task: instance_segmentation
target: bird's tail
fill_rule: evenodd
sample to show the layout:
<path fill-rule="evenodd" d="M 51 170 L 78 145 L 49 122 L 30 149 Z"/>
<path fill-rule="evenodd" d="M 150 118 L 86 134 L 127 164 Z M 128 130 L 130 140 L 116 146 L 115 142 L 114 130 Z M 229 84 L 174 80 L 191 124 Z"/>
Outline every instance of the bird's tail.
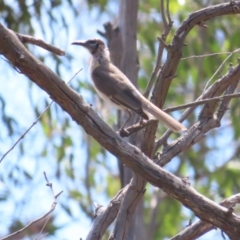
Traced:
<path fill-rule="evenodd" d="M 153 116 L 158 120 L 162 122 L 169 128 L 173 131 L 176 132 L 180 132 L 188 129 L 182 124 L 166 113 L 157 107 L 152 103 L 146 99 L 144 99 L 146 98 L 142 99 L 143 106 L 142 106 L 145 111 L 149 113 Z"/>

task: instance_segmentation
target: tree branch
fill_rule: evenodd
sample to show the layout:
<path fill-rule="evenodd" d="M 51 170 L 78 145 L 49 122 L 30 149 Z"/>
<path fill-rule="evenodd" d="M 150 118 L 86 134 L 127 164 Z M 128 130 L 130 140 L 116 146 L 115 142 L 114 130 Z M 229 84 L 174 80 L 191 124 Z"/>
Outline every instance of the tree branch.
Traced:
<path fill-rule="evenodd" d="M 190 240 L 194 240 L 198 238 L 204 234 L 216 228 L 214 226 L 208 222 L 204 221 L 198 221 L 185 229 L 169 240 L 186 240 L 186 239 Z M 224 200 L 220 203 L 220 205 L 225 207 L 229 209 L 229 208 L 233 208 L 238 204 L 240 204 L 240 194 L 236 194 Z"/>
<path fill-rule="evenodd" d="M 18 139 L 9 150 L 5 153 L 3 155 L 0 159 L 0 164 L 3 160 L 15 147 L 26 135 L 37 123 L 46 112 L 51 106 L 53 102 L 52 100 L 44 110 L 31 125 Z M 76 72 L 72 78 L 68 81 L 68 85 L 71 82 L 74 77 L 75 79 L 75 76 L 83 69 L 80 69 L 80 70 Z"/>
<path fill-rule="evenodd" d="M 165 41 L 166 41 L 168 34 L 169 36 L 170 31 L 172 28 L 173 22 L 170 17 L 169 10 L 169 1 L 167 1 L 167 9 L 165 9 L 164 0 L 161 0 L 160 5 L 161 5 L 160 8 L 162 18 L 164 25 L 164 30 L 161 36 L 162 37 L 158 37 L 159 44 L 158 45 L 158 50 L 156 62 L 154 69 L 152 73 L 149 81 L 144 94 L 145 97 L 148 98 L 151 90 L 153 86 L 158 73 L 161 67 L 163 52 L 166 47 Z M 167 14 L 167 18 L 166 20 L 166 16 Z"/>
<path fill-rule="evenodd" d="M 219 16 L 240 14 L 240 1 L 231 1 L 223 4 L 215 5 L 197 11 L 193 13 L 186 19 L 182 23 L 178 29 L 175 33 L 173 38 L 170 44 L 169 43 L 170 48 L 168 52 L 166 61 L 160 72 L 153 93 L 152 100 L 155 105 L 161 108 L 163 107 L 170 86 L 173 78 L 176 76 L 176 71 L 182 56 L 182 50 L 185 45 L 185 40 L 188 34 L 192 28 L 200 23 L 205 22 L 211 19 Z M 155 152 L 157 148 L 152 149 L 152 145 L 155 140 L 155 136 L 157 129 L 157 123 L 154 123 L 147 126 L 145 133 L 143 145 L 143 151 L 146 152 L 153 151 Z M 165 143 L 169 137 L 171 132 L 167 130 L 167 133 L 161 139 L 161 144 Z"/>
<path fill-rule="evenodd" d="M 36 45 L 40 47 L 57 55 L 61 56 L 65 55 L 65 51 L 62 50 L 52 45 L 47 43 L 40 39 L 37 39 L 31 36 L 21 34 L 17 33 L 15 33 L 18 37 L 21 42 L 24 43 L 28 43 Z"/>
<path fill-rule="evenodd" d="M 205 125 L 209 127 L 207 130 L 206 126 L 204 129 L 196 127 L 200 124 L 196 123 L 193 127 L 196 129 L 190 134 L 190 128 L 188 132 L 189 135 L 185 135 L 185 140 L 182 142 L 182 136 L 174 142 L 167 146 L 166 151 L 170 149 L 173 154 L 166 157 L 168 155 L 161 155 L 161 166 L 165 165 L 168 162 L 179 152 L 179 146 L 181 150 L 185 150 L 181 147 L 187 148 L 191 146 L 202 139 L 205 133 L 211 129 L 220 125 L 218 120 L 212 118 L 214 110 L 215 110 L 215 106 L 218 100 L 214 99 L 216 100 L 208 103 L 208 107 L 205 106 L 202 111 L 203 113 L 200 114 L 200 116 L 208 117 L 209 124 Z M 196 102 L 203 99 L 208 99 L 220 95 L 232 84 L 239 81 L 240 77 L 240 66 L 239 64 L 235 67 L 224 76 L 220 78 L 205 91 L 196 101 Z M 170 136 L 171 132 L 169 129 L 155 144 L 155 150 L 157 150 L 162 144 L 166 142 L 167 138 Z M 196 106 L 189 107 L 181 116 L 180 121 L 186 118 L 195 108 Z M 173 145 L 178 141 L 183 143 L 181 145 L 177 144 L 174 148 Z M 186 144 L 187 141 L 190 144 Z M 201 124 L 202 127 L 204 124 Z M 209 104 L 211 103 L 211 107 Z"/>
<path fill-rule="evenodd" d="M 216 5 L 211 6 L 200 10 L 193 13 L 185 20 L 182 23 L 174 35 L 174 37 L 170 45 L 171 47 L 171 51 L 169 51 L 166 62 L 163 67 L 159 76 L 154 93 L 154 98 L 156 101 L 157 106 L 162 107 L 165 101 L 171 81 L 175 75 L 179 62 L 181 60 L 182 50 L 183 46 L 184 48 L 184 43 L 185 39 L 192 28 L 202 22 L 205 22 L 211 19 L 219 16 L 239 14 L 240 12 L 240 1 L 233 1 L 235 2 L 230 2 L 222 4 Z M 158 99 L 157 96 L 161 96 Z"/>
<path fill-rule="evenodd" d="M 159 187 L 169 195 L 181 202 L 185 206 L 189 208 L 201 219 L 207 221 L 220 228 L 227 233 L 230 238 L 235 238 L 240 235 L 240 228 L 239 230 L 240 219 L 233 213 L 229 215 L 228 210 L 216 204 L 197 192 L 183 181 L 155 164 L 136 147 L 128 143 L 108 127 L 92 109 L 89 105 L 87 105 L 79 95 L 65 84 L 64 82 L 42 63 L 36 59 L 29 53 L 18 39 L 15 34 L 5 28 L 0 23 L 0 53 L 4 55 L 7 59 L 41 88 L 49 94 L 53 100 L 61 106 L 78 124 L 82 126 L 87 133 L 91 135 L 107 150 L 121 159 L 122 163 L 126 165 L 155 186 Z M 240 67 L 236 66 L 231 74 L 234 80 Z"/>
<path fill-rule="evenodd" d="M 47 185 L 51 190 L 54 198 L 54 202 L 53 202 L 50 210 L 42 216 L 39 218 L 31 222 L 23 228 L 7 236 L 0 239 L 1 240 L 3 240 L 16 239 L 17 235 L 18 235 L 23 232 L 29 228 L 33 225 L 49 216 L 55 209 L 57 205 L 58 199 L 58 198 L 63 191 L 62 191 L 55 195 L 54 192 L 52 185 L 52 183 L 50 183 L 45 172 L 44 173 L 45 178 L 47 182 L 46 186 Z M 46 221 L 43 227 L 43 229 L 46 223 Z M 40 232 L 39 235 L 41 234 Z"/>
<path fill-rule="evenodd" d="M 117 194 L 110 202 L 106 208 L 102 207 L 104 206 L 97 205 L 95 213 L 95 218 L 91 228 L 86 238 L 86 240 L 98 240 L 102 239 L 102 237 L 111 223 L 113 222 L 117 215 L 120 207 L 121 202 L 126 193 L 127 190 L 129 186 L 127 185 L 117 193 Z"/>
<path fill-rule="evenodd" d="M 185 109 L 191 107 L 195 107 L 200 105 L 205 104 L 212 101 L 221 101 L 225 99 L 229 99 L 229 100 L 233 98 L 238 98 L 240 97 L 240 93 L 237 93 L 233 94 L 229 94 L 218 97 L 214 97 L 209 99 L 199 100 L 195 102 L 193 102 L 186 104 L 181 105 L 174 107 L 170 107 L 163 110 L 168 113 L 169 112 L 177 111 L 178 110 Z"/>

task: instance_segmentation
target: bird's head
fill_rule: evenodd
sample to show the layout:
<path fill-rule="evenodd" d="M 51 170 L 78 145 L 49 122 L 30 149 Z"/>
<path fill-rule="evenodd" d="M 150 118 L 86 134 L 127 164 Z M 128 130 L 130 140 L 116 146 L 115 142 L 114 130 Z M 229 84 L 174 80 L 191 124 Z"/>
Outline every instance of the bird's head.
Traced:
<path fill-rule="evenodd" d="M 107 49 L 103 41 L 99 39 L 90 39 L 86 41 L 78 40 L 71 43 L 74 45 L 79 45 L 84 47 L 89 50 L 89 52 L 93 55 L 97 54 L 95 53 L 100 53 Z"/>

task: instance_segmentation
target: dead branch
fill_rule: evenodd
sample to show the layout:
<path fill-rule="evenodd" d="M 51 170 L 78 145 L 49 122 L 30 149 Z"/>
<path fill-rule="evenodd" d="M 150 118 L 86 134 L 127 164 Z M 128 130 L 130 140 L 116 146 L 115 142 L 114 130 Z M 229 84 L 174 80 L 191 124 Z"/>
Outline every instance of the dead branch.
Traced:
<path fill-rule="evenodd" d="M 194 240 L 198 238 L 204 234 L 216 228 L 216 227 L 209 223 L 210 222 L 202 221 L 198 221 L 185 229 L 169 240 L 186 240 L 186 239 L 190 240 Z M 238 204 L 240 204 L 240 194 L 236 194 L 224 200 L 220 203 L 220 205 L 225 207 L 229 209 L 229 208 L 233 208 Z"/>
<path fill-rule="evenodd" d="M 129 184 L 125 195 L 121 202 L 121 203 L 116 221 L 114 229 L 111 234 L 109 238 L 109 240 L 125 239 L 128 233 L 128 230 L 131 224 L 132 216 L 139 202 L 142 198 L 145 192 L 145 190 L 146 180 L 139 175 L 135 174 L 131 180 Z"/>
<path fill-rule="evenodd" d="M 203 99 L 210 99 L 220 95 L 232 84 L 240 79 L 240 68 L 239 64 L 224 76 L 220 78 L 205 91 L 196 101 L 197 102 Z M 197 123 L 193 126 L 197 132 L 192 132 L 191 135 L 189 130 L 188 132 L 189 136 L 186 136 L 185 140 L 191 144 L 191 146 L 197 142 L 195 141 L 200 141 L 206 132 L 215 127 L 219 127 L 219 121 L 212 119 L 213 113 L 215 111 L 216 103 L 219 101 L 216 99 L 213 101 L 207 102 L 207 109 L 205 105 L 200 115 L 205 117 L 208 116 L 209 118 L 209 122 L 206 126 L 209 128 L 200 129 L 202 128 L 196 128 L 199 124 Z M 169 129 L 160 139 L 156 141 L 155 148 L 156 151 L 160 146 L 166 142 L 171 133 Z M 192 106 L 187 109 L 181 116 L 179 120 L 181 121 L 187 117 L 197 106 Z M 167 157 L 163 155 L 161 158 L 161 162 L 162 166 L 172 159 L 175 155 L 170 155 Z M 181 137 L 169 146 L 169 148 L 178 141 L 182 141 L 182 137 Z M 184 142 L 183 145 L 187 148 L 190 146 Z M 179 150 L 175 149 L 175 154 L 177 154 Z M 178 148 L 179 146 L 178 144 L 173 148 Z M 171 147 L 171 153 L 174 153 L 173 149 Z M 197 140 L 192 138 L 197 136 Z"/>
<path fill-rule="evenodd" d="M 44 110 L 37 118 L 29 127 L 18 139 L 9 150 L 5 153 L 3 155 L 0 159 L 0 164 L 4 158 L 10 153 L 21 140 L 23 140 L 23 139 L 26 135 L 37 123 L 46 112 L 51 106 L 53 102 L 52 100 Z M 81 69 L 75 73 L 73 77 L 68 81 L 68 85 L 72 80 L 72 79 L 76 77 L 76 75 L 83 69 Z"/>
<path fill-rule="evenodd" d="M 197 102 L 193 102 L 186 104 L 181 105 L 174 107 L 170 107 L 163 110 L 166 112 L 171 112 L 179 110 L 184 109 L 191 107 L 202 105 L 212 101 L 221 101 L 225 99 L 229 99 L 229 100 L 233 98 L 238 98 L 240 97 L 240 93 L 236 93 L 234 94 L 229 94 L 218 97 L 214 97 L 209 99 L 201 100 L 195 101 Z"/>
<path fill-rule="evenodd" d="M 24 44 L 27 43 L 36 45 L 44 49 L 57 55 L 61 56 L 65 55 L 65 51 L 62 50 L 52 45 L 47 43 L 44 41 L 40 39 L 35 38 L 31 36 L 21 34 L 17 33 L 15 33 L 18 37 L 20 41 Z"/>
<path fill-rule="evenodd" d="M 188 34 L 194 26 L 198 26 L 199 23 L 204 23 L 213 18 L 226 15 L 232 15 L 240 13 L 240 1 L 232 1 L 223 4 L 215 5 L 199 10 L 193 13 L 186 19 L 182 23 L 178 29 L 175 33 L 173 38 L 169 46 L 171 46 L 168 52 L 166 61 L 163 67 L 162 67 L 155 86 L 154 89 L 152 99 L 155 105 L 161 108 L 163 107 L 170 86 L 173 78 L 176 76 L 176 71 L 182 56 L 182 50 L 185 45 L 185 40 Z M 152 151 L 156 151 L 159 148 L 157 147 L 153 149 L 152 147 L 155 141 L 155 136 L 157 129 L 157 123 L 154 123 L 147 126 L 145 133 L 142 151 L 145 153 L 151 152 L 151 154 L 146 154 L 150 156 L 152 153 Z M 171 133 L 168 131 L 161 140 L 161 144 L 165 144 Z"/>
<path fill-rule="evenodd" d="M 161 0 L 160 6 L 161 5 L 160 9 L 163 22 L 164 26 L 164 30 L 161 36 L 162 37 L 158 37 L 159 42 L 157 56 L 156 63 L 145 91 L 144 96 L 148 98 L 153 86 L 157 76 L 161 68 L 162 58 L 164 49 L 167 48 L 165 42 L 172 28 L 173 22 L 171 19 L 169 12 L 169 1 L 167 1 L 166 6 L 167 4 L 166 8 L 163 0 Z"/>
<path fill-rule="evenodd" d="M 52 185 L 49 181 L 45 172 L 44 173 L 45 178 L 47 182 L 46 186 L 50 187 L 50 188 L 53 194 L 54 200 L 54 202 L 53 202 L 50 210 L 42 216 L 39 218 L 31 222 L 23 228 L 5 237 L 1 238 L 1 240 L 14 239 L 12 238 L 17 239 L 17 235 L 25 231 L 33 225 L 42 220 L 48 217 L 50 217 L 50 215 L 55 209 L 57 205 L 58 199 L 58 198 L 63 191 L 62 191 L 55 195 L 54 192 Z M 44 225 L 42 229 L 42 231 L 44 227 L 48 220 L 48 218 Z M 41 233 L 40 231 L 39 236 Z"/>
<path fill-rule="evenodd" d="M 120 207 L 121 202 L 129 186 L 127 185 L 126 187 L 120 190 L 117 194 L 110 202 L 106 208 L 102 206 L 98 205 L 96 208 L 95 213 L 95 218 L 93 222 L 92 226 L 86 238 L 86 240 L 100 240 L 111 223 L 113 222 L 117 215 Z"/>
<path fill-rule="evenodd" d="M 120 157 L 122 162 L 139 174 L 148 181 L 162 189 L 168 194 L 180 201 L 187 207 L 193 210 L 201 219 L 209 221 L 216 226 L 222 229 L 232 238 L 239 236 L 239 218 L 234 214 L 229 215 L 228 210 L 219 206 L 197 192 L 178 178 L 164 170 L 155 164 L 137 148 L 129 144 L 112 131 L 85 102 L 50 70 L 32 56 L 16 38 L 16 36 L 0 25 L 0 53 L 2 54 L 27 76 L 44 90 L 79 124 L 104 147 L 113 154 Z M 236 66 L 233 72 L 237 73 L 239 66 Z M 233 78 L 237 77 L 233 73 Z"/>
<path fill-rule="evenodd" d="M 124 129 L 121 129 L 121 131 L 119 133 L 121 137 L 128 137 L 132 135 L 132 134 L 137 132 L 144 128 L 152 122 L 157 120 L 151 119 L 149 120 L 145 122 L 141 122 L 141 121 L 136 123 L 136 124 L 130 126 Z"/>

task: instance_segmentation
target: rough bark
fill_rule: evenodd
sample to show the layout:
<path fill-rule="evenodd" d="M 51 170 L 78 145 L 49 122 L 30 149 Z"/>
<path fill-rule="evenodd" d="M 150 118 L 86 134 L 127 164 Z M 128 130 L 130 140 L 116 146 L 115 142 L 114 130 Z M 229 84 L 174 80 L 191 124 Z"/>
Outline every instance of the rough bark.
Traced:
<path fill-rule="evenodd" d="M 121 161 L 135 172 L 140 175 L 152 184 L 160 188 L 168 194 L 179 201 L 185 206 L 191 209 L 201 220 L 209 222 L 215 226 L 220 228 L 232 239 L 238 239 L 240 235 L 240 217 L 231 211 L 217 204 L 200 194 L 187 183 L 183 180 L 171 174 L 157 165 L 136 147 L 128 143 L 108 127 L 82 98 L 74 91 L 66 85 L 63 81 L 41 62 L 34 58 L 19 40 L 13 32 L 5 28 L 0 23 L 0 53 L 6 57 L 18 71 L 25 75 L 50 95 L 50 97 L 80 125 L 81 125 L 86 132 L 91 135 L 105 148 L 110 152 L 121 159 Z M 232 83 L 240 78 L 240 65 L 237 65 L 227 74 Z M 192 134 L 196 126 L 193 126 L 183 137 L 189 136 L 188 140 L 192 140 Z M 199 131 L 197 127 L 196 131 Z"/>

